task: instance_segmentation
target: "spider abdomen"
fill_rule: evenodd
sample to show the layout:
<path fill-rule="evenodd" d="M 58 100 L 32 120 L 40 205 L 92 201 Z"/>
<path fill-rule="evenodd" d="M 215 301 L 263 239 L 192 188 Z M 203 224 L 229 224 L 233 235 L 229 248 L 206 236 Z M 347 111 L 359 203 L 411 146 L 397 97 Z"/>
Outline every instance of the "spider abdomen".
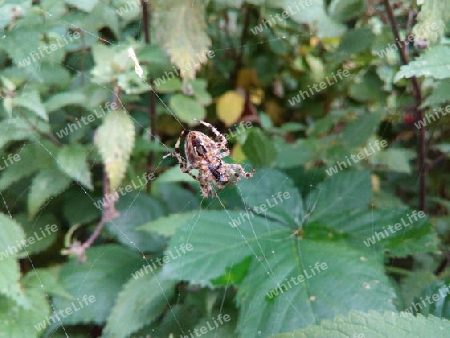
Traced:
<path fill-rule="evenodd" d="M 210 129 L 216 137 L 217 142 L 203 133 L 198 131 L 192 131 L 188 132 L 185 138 L 184 150 L 186 159 L 184 161 L 180 153 L 180 143 L 185 131 L 182 131 L 175 145 L 175 152 L 167 155 L 176 157 L 179 163 L 181 171 L 188 174 L 197 181 L 198 181 L 204 198 L 218 196 L 214 188 L 223 189 L 230 181 L 230 177 L 233 177 L 232 183 L 235 183 L 243 177 L 249 178 L 253 176 L 254 169 L 248 173 L 238 164 L 233 164 L 225 163 L 222 159 L 230 154 L 225 136 L 219 133 L 215 127 L 210 124 L 203 121 L 195 120 Z M 191 172 L 192 169 L 198 170 L 197 176 Z"/>

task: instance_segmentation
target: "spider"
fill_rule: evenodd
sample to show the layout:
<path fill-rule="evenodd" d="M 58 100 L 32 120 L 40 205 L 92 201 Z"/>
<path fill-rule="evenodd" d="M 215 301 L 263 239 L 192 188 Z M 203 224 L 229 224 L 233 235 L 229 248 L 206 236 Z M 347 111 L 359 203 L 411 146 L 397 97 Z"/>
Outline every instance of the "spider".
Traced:
<path fill-rule="evenodd" d="M 217 138 L 217 143 L 212 139 L 203 133 L 198 131 L 189 131 L 185 139 L 184 150 L 186 158 L 186 162 L 182 157 L 180 153 L 180 141 L 184 134 L 184 129 L 181 133 L 175 145 L 175 152 L 166 154 L 164 158 L 169 156 L 176 157 L 179 163 L 181 171 L 188 174 L 197 181 L 198 181 L 204 198 L 213 197 L 218 196 L 213 189 L 213 185 L 219 189 L 223 189 L 230 180 L 230 175 L 235 177 L 234 184 L 243 177 L 251 178 L 256 169 L 249 173 L 244 170 L 241 165 L 224 163 L 222 159 L 230 154 L 227 144 L 226 137 L 221 134 L 215 127 L 208 123 L 200 120 L 193 119 L 202 124 L 211 130 Z M 190 171 L 193 169 L 198 169 L 198 175 L 196 176 Z"/>

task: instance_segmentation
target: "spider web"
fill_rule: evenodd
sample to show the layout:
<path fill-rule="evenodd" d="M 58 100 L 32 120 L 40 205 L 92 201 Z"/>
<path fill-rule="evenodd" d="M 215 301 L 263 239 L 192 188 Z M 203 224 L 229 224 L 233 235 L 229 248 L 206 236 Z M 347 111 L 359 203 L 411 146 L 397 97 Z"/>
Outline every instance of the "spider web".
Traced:
<path fill-rule="evenodd" d="M 272 279 L 275 287 L 278 281 L 274 277 L 274 268 L 271 264 L 267 256 L 267 252 L 263 249 L 262 241 L 258 238 L 257 232 L 252 218 L 248 218 L 248 224 L 254 236 L 251 238 L 246 237 L 244 233 L 239 226 L 233 228 L 243 240 L 252 253 L 253 258 L 258 262 L 267 274 L 267 278 Z M 199 208 L 186 227 L 188 234 L 186 240 L 188 244 L 192 234 L 198 225 L 198 221 L 204 211 L 209 209 L 213 203 L 207 204 L 208 200 L 202 198 Z M 135 250 L 141 254 L 144 263 L 150 265 L 152 260 L 147 257 L 146 252 L 139 247 L 113 219 L 108 222 L 124 237 Z M 156 280 L 164 296 L 168 308 L 184 335 L 188 335 L 191 333 L 184 331 L 171 302 L 170 297 L 165 294 L 163 285 L 165 281 L 160 279 L 157 273 L 151 271 Z M 114 43 L 103 38 L 91 31 L 74 23 L 60 19 L 63 23 L 81 30 L 87 35 L 93 36 L 108 45 L 114 45 Z M 42 290 L 49 296 L 49 291 L 50 285 L 46 285 L 45 281 L 40 278 L 40 273 L 28 252 L 24 249 L 27 255 L 28 261 L 40 282 Z M 320 191 L 316 200 L 311 202 L 305 207 L 306 212 L 302 216 L 301 224 L 304 224 L 308 218 L 314 213 L 314 209 L 317 202 L 322 194 L 327 194 L 327 191 Z M 154 92 L 158 100 L 166 110 L 173 118 L 176 123 L 180 124 L 187 133 L 189 130 L 169 107 L 166 101 L 155 92 Z M 49 336 L 62 333 L 65 337 L 70 337 L 69 331 L 61 320 L 58 325 L 51 328 L 54 330 Z M 86 199 L 93 203 L 97 201 L 97 196 L 93 196 L 90 192 L 77 182 L 73 181 L 70 187 L 77 186 L 84 194 Z M 30 132 L 30 136 L 34 138 L 33 143 L 37 144 L 41 147 L 58 163 L 58 160 L 52 150 L 47 147 L 34 134 Z M 130 205 L 122 212 L 125 216 L 132 210 L 131 208 L 140 195 L 145 193 L 145 186 L 142 186 L 135 190 L 135 195 Z M 12 210 L 16 205 L 9 206 L 3 191 L 0 191 L 0 197 L 5 210 L 9 217 L 13 219 L 13 214 Z M 234 221 L 221 196 L 221 190 L 215 199 L 229 219 L 230 223 Z M 227 293 L 233 285 L 230 281 L 225 285 L 221 301 L 219 312 L 225 315 L 224 308 Z M 292 302 L 287 295 L 281 293 L 280 297 L 284 297 L 287 307 L 297 312 L 299 317 L 303 319 L 303 315 Z M 126 111 L 124 103 L 120 99 L 114 92 L 105 85 L 97 83 L 98 86 L 108 91 L 119 103 L 122 108 Z M 63 65 L 69 70 L 76 73 L 87 81 L 94 82 L 92 77 L 67 65 Z M 244 211 L 247 207 L 245 195 L 238 184 L 236 189 L 242 201 L 242 208 Z M 152 139 L 156 141 L 170 153 L 171 149 L 158 139 L 156 135 L 151 135 Z M 161 167 L 166 160 L 162 159 L 155 163 L 154 171 Z M 145 130 L 149 129 L 130 115 L 136 125 Z M 212 50 L 217 53 L 237 46 L 219 48 Z M 53 302 L 50 303 L 53 314 L 59 310 Z M 13 117 L 20 118 L 20 109 L 16 109 L 13 113 Z M 250 240 L 256 240 L 256 251 L 250 243 Z M 88 155 L 96 150 L 95 146 L 92 144 Z M 7 40 L 8 35 L 3 32 L 0 37 Z M 310 192 L 318 187 L 314 185 L 309 185 Z M 218 333 L 218 327 L 214 332 L 214 337 L 220 337 Z M 28 188 L 24 188 L 19 197 L 27 192 Z M 232 265 L 240 263 L 234 254 L 235 259 Z M 33 227 L 39 219 L 40 214 L 37 214 Z M 41 211 L 53 200 L 49 199 Z M 267 214 L 260 214 L 260 217 L 268 218 Z M 268 43 L 273 40 L 266 40 L 258 43 Z M 28 84 L 25 84 L 24 90 L 29 89 Z M 280 182 L 280 192 L 284 183 L 284 182 Z M 52 13 L 46 11 L 46 15 L 52 16 Z M 180 260 L 183 264 L 184 257 L 181 255 Z M 259 182 L 253 182 L 249 184 L 257 185 Z M 196 1 L 192 1 L 192 6 L 195 6 Z M 135 62 L 130 57 L 130 63 Z M 95 270 L 95 264 L 90 268 Z M 277 252 L 272 252 L 275 257 Z M 186 209 L 189 202 L 186 202 Z M 37 63 L 42 62 L 38 59 Z M 197 193 L 200 194 L 200 188 Z M 24 147 L 29 146 L 27 143 Z M 82 283 L 79 288 L 83 287 Z M 107 231 L 104 227 L 103 231 Z M 147 334 L 151 335 L 151 331 Z"/>

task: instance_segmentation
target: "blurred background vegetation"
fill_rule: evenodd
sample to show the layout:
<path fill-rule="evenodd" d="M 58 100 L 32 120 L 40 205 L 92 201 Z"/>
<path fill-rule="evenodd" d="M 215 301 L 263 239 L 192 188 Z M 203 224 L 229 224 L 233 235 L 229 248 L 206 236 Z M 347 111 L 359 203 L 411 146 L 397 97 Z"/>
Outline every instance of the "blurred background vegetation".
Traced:
<path fill-rule="evenodd" d="M 450 228 L 448 191 L 449 173 L 450 51 L 449 40 L 450 2 L 438 0 L 220 0 L 198 1 L 174 0 L 37 0 L 0 0 L 0 146 L 1 150 L 0 173 L 0 337 L 270 337 L 338 337 L 399 337 L 448 336 L 450 307 L 447 297 Z M 202 198 L 198 183 L 182 172 L 175 158 L 162 158 L 172 151 L 181 131 L 198 130 L 213 136 L 192 118 L 208 121 L 226 136 L 231 153 L 225 162 L 241 164 L 247 171 L 256 168 L 255 176 L 227 186 L 216 198 Z M 296 285 L 287 283 L 300 275 L 306 277 Z M 328 268 L 312 270 L 323 262 Z"/>

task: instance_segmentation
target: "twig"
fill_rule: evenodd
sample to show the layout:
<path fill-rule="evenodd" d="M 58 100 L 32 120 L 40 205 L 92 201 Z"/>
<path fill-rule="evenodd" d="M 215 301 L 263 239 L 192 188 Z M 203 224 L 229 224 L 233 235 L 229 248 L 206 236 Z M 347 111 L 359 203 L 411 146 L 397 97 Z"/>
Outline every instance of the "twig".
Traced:
<path fill-rule="evenodd" d="M 425 126 L 419 129 L 418 152 L 419 182 L 420 187 L 419 192 L 419 208 L 421 211 L 425 211 L 426 197 L 426 179 L 425 172 L 426 150 L 426 129 Z M 383 0 L 394 37 L 399 45 L 398 49 L 401 61 L 403 65 L 407 65 L 409 61 L 407 51 L 404 43 L 401 42 L 398 28 L 398 24 L 395 18 L 392 7 L 389 0 Z M 424 117 L 424 110 L 420 108 L 423 99 L 420 85 L 418 79 L 414 76 L 410 78 L 412 87 L 412 91 L 417 105 L 414 108 L 415 113 L 418 120 L 422 120 Z"/>

